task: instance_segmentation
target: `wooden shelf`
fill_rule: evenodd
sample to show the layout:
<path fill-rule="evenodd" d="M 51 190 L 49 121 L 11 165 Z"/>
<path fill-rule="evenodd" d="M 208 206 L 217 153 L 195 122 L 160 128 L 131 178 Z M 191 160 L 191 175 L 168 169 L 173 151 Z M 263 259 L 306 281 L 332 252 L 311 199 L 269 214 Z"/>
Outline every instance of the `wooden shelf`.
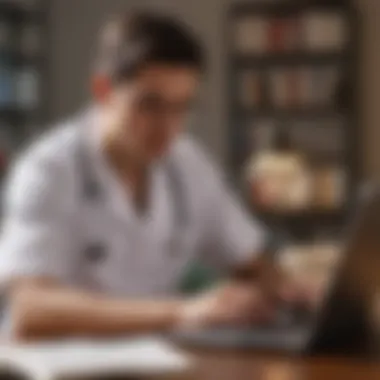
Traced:
<path fill-rule="evenodd" d="M 339 65 L 345 64 L 349 58 L 349 52 L 345 50 L 340 51 L 322 52 L 286 52 L 255 54 L 246 54 L 237 52 L 234 59 L 237 65 L 243 68 L 252 68 L 264 66 L 266 69 L 270 66 L 291 66 L 298 65 L 296 66 L 319 65 L 330 65 L 334 64 Z"/>
<path fill-rule="evenodd" d="M 40 9 L 32 10 L 25 8 L 10 1 L 0 1 L 0 20 L 21 21 L 26 21 L 24 20 L 33 21 L 38 21 L 45 15 Z"/>
<path fill-rule="evenodd" d="M 18 51 L 8 50 L 1 50 L 0 48 L 1 56 L 3 62 L 13 67 L 28 66 L 37 66 L 41 64 L 41 63 L 45 58 L 39 54 L 35 56 L 31 56 Z"/>
<path fill-rule="evenodd" d="M 285 0 L 281 2 L 275 1 L 273 3 L 263 2 L 247 2 L 238 4 L 232 7 L 232 15 L 235 17 L 241 17 L 248 16 L 251 14 L 258 15 L 263 17 L 278 16 L 293 16 L 305 11 L 312 10 L 342 12 L 349 12 L 351 8 L 349 4 L 337 4 L 327 3 L 323 4 L 317 1 L 293 0 Z"/>
<path fill-rule="evenodd" d="M 273 107 L 269 106 L 267 107 L 261 107 L 249 109 L 250 108 L 241 107 L 245 117 L 266 118 L 284 118 L 288 119 L 321 118 L 332 118 L 345 116 L 342 112 L 332 107 L 316 107 L 312 106 L 308 107 L 297 107 L 287 108 Z"/>
<path fill-rule="evenodd" d="M 296 212 L 282 212 L 253 209 L 254 214 L 258 217 L 262 219 L 267 222 L 279 224 L 287 224 L 291 225 L 300 224 L 305 224 L 309 225 L 311 224 L 315 226 L 322 225 L 328 225 L 342 223 L 344 222 L 347 216 L 346 210 L 342 209 L 325 209 L 327 210 L 320 209 L 308 210 Z"/>
<path fill-rule="evenodd" d="M 247 1 L 230 6 L 227 37 L 228 71 L 227 92 L 229 99 L 229 133 L 231 170 L 236 173 L 240 173 L 248 157 L 253 154 L 256 147 L 268 145 L 265 135 L 256 137 L 263 140 L 252 142 L 253 137 L 249 134 L 262 119 L 273 121 L 274 133 L 291 136 L 293 123 L 316 122 L 322 124 L 337 120 L 342 129 L 342 142 L 336 152 L 313 149 L 303 151 L 301 144 L 291 140 L 295 149 L 301 149 L 310 167 L 331 163 L 345 168 L 347 178 L 347 203 L 336 209 L 310 209 L 297 212 L 280 212 L 251 207 L 253 214 L 261 219 L 267 224 L 269 229 L 278 227 L 279 231 L 303 238 L 309 239 L 327 228 L 340 228 L 345 224 L 360 176 L 359 105 L 357 97 L 358 92 L 358 58 L 360 35 L 359 14 L 352 2 L 324 4 L 320 1 L 292 0 L 255 2 Z M 287 40 L 278 37 L 284 20 L 285 30 L 288 24 L 296 30 L 303 27 L 303 22 L 311 21 L 306 17 L 309 11 L 330 11 L 338 16 L 347 27 L 347 40 L 342 41 L 342 47 L 331 46 L 331 50 L 326 46 L 324 50 L 310 50 L 301 33 L 287 44 Z M 236 31 L 237 23 L 251 20 L 263 20 L 263 40 L 253 41 L 252 47 L 257 46 L 264 49 L 245 53 L 231 36 Z M 315 97 L 303 97 L 301 93 L 292 92 L 291 84 L 293 80 L 305 86 L 310 86 L 310 95 L 319 90 Z M 247 83 L 247 87 L 240 87 L 242 81 L 246 78 L 243 74 L 249 74 L 249 70 L 253 71 L 252 84 Z M 276 105 L 275 99 L 289 99 L 288 104 L 294 104 L 294 107 L 280 107 Z M 291 81 L 287 81 L 287 68 L 295 69 L 295 74 Z M 244 100 L 255 99 L 262 100 L 247 107 L 241 102 Z M 325 82 L 318 86 L 319 76 L 314 76 L 314 70 Z M 326 98 L 322 103 L 318 101 L 323 94 Z M 249 198 L 245 197 L 246 204 L 250 207 Z M 265 24 L 270 26 L 269 31 L 265 29 Z M 309 87 L 301 87 L 304 92 Z M 273 149 L 277 149 L 274 142 Z"/>
<path fill-rule="evenodd" d="M 0 121 L 2 120 L 6 120 L 8 121 L 13 119 L 14 120 L 18 120 L 24 117 L 29 112 L 25 110 L 24 109 L 13 106 L 1 106 L 0 104 Z"/>

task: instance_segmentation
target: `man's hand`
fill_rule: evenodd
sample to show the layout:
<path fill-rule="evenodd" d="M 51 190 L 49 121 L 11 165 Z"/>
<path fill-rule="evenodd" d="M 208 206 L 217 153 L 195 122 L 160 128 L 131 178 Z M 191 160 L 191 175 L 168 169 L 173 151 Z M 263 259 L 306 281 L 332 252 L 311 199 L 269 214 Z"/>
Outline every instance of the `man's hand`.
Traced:
<path fill-rule="evenodd" d="M 232 324 L 259 323 L 270 319 L 272 315 L 272 311 L 270 305 L 266 301 L 260 289 L 237 282 L 221 286 L 214 289 L 193 299 L 188 300 L 184 302 L 180 311 L 179 323 L 181 327 L 190 328 L 202 327 L 212 325 L 227 325 Z"/>
<path fill-rule="evenodd" d="M 255 288 L 259 288 L 267 303 L 274 305 L 284 303 L 309 309 L 314 310 L 317 306 L 321 297 L 321 287 L 313 284 L 305 279 L 299 279 L 289 275 L 276 263 L 271 260 L 266 260 L 264 255 L 260 259 L 256 259 L 252 262 L 238 269 L 237 274 L 237 278 L 241 278 L 248 284 Z"/>

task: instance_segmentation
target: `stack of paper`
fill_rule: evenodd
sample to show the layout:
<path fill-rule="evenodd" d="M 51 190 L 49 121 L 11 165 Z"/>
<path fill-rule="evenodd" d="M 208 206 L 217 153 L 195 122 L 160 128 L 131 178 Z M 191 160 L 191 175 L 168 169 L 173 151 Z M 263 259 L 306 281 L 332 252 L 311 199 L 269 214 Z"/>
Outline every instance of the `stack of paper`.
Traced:
<path fill-rule="evenodd" d="M 93 375 L 145 375 L 149 376 L 180 372 L 188 369 L 190 365 L 190 360 L 169 344 L 162 340 L 150 338 L 128 339 L 109 341 L 69 341 L 63 342 L 0 346 L 0 372 L 8 368 L 21 372 L 31 379 L 46 380 L 65 378 L 72 378 L 87 377 Z"/>

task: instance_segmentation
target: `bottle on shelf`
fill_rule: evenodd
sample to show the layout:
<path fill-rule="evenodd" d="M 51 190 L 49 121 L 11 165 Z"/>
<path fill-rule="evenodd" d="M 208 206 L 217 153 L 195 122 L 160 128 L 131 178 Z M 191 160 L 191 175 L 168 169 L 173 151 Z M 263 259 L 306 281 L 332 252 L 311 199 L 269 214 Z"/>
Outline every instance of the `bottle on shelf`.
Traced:
<path fill-rule="evenodd" d="M 16 84 L 16 95 L 17 105 L 22 109 L 29 111 L 36 109 L 39 103 L 39 87 L 38 72 L 32 67 L 25 67 L 17 73 Z"/>

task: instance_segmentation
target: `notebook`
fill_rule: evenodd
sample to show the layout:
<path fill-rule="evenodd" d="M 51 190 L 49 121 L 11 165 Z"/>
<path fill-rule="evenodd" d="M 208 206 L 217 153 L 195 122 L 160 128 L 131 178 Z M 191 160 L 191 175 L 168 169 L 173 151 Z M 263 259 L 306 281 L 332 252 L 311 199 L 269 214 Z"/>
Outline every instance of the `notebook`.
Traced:
<path fill-rule="evenodd" d="M 189 358 L 167 342 L 157 338 L 146 337 L 135 339 L 123 339 L 108 341 L 63 341 L 51 343 L 25 344 L 20 345 L 14 344 L 0 346 L 0 378 L 2 373 L 21 373 L 24 379 L 41 379 L 45 380 L 89 378 L 93 376 L 117 376 L 121 375 L 136 376 L 153 376 L 180 373 L 189 369 L 191 364 Z"/>

